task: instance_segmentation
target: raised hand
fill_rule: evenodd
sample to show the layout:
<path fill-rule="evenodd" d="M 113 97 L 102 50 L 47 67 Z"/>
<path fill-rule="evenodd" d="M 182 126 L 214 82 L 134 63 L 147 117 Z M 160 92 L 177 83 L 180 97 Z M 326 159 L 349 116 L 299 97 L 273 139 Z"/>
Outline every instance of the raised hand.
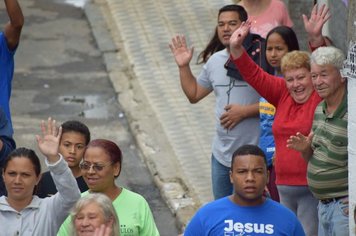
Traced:
<path fill-rule="evenodd" d="M 313 152 L 311 148 L 311 144 L 314 133 L 312 132 L 307 136 L 305 136 L 302 134 L 298 132 L 296 135 L 292 135 L 287 141 L 287 147 L 295 150 L 301 152 L 303 158 L 307 161 L 309 160 Z"/>
<path fill-rule="evenodd" d="M 292 135 L 287 141 L 287 147 L 295 150 L 301 152 L 307 149 L 311 144 L 311 140 L 313 135 L 312 131 L 308 136 L 308 137 L 298 132 L 296 135 Z"/>
<path fill-rule="evenodd" d="M 229 46 L 231 54 L 232 54 L 233 58 L 237 58 L 240 57 L 243 51 L 242 43 L 248 34 L 250 29 L 251 23 L 247 21 L 248 22 L 242 22 L 242 23 L 238 29 L 234 31 L 230 38 L 230 42 Z"/>
<path fill-rule="evenodd" d="M 184 36 L 176 35 L 172 40 L 169 46 L 177 64 L 179 67 L 183 67 L 189 65 L 193 55 L 194 49 L 193 47 L 189 48 L 187 47 L 186 40 Z"/>
<path fill-rule="evenodd" d="M 62 131 L 62 129 L 60 126 L 59 130 L 56 126 L 56 121 L 49 117 L 46 126 L 45 121 L 41 120 L 41 126 L 42 136 L 38 135 L 36 135 L 37 143 L 38 143 L 38 147 L 42 154 L 46 156 L 49 163 L 53 163 L 59 160 L 58 149 Z"/>
<path fill-rule="evenodd" d="M 113 226 L 109 225 L 102 224 L 98 229 L 97 227 L 94 233 L 94 236 L 110 236 L 112 232 L 112 227 Z"/>
<path fill-rule="evenodd" d="M 24 17 L 20 6 L 17 0 L 4 0 L 6 6 L 6 10 L 10 19 L 8 23 L 5 25 L 4 32 L 9 49 L 14 50 L 17 46 L 19 42 L 20 38 L 21 31 L 24 24 Z"/>
<path fill-rule="evenodd" d="M 324 4 L 319 8 L 318 4 L 315 4 L 312 10 L 311 14 L 309 18 L 305 15 L 304 14 L 302 15 L 305 29 L 308 35 L 308 39 L 309 41 L 312 46 L 319 46 L 323 44 L 324 40 L 323 36 L 322 35 L 322 29 L 326 21 L 331 17 L 329 13 L 329 8 Z"/>

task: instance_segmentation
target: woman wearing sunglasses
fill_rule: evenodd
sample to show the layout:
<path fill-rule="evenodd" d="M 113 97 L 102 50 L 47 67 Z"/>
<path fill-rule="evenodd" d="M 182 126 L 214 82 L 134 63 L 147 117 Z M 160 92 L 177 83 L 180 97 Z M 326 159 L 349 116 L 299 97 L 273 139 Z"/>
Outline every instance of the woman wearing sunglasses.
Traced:
<path fill-rule="evenodd" d="M 134 236 L 146 235 L 153 236 L 160 235 L 155 224 L 151 210 L 146 200 L 140 195 L 120 186 L 116 185 L 115 180 L 121 173 L 122 155 L 120 148 L 113 142 L 103 139 L 96 139 L 89 143 L 84 154 L 83 161 L 80 166 L 84 179 L 89 188 L 88 192 L 83 192 L 82 196 L 92 193 L 102 193 L 109 197 L 112 201 L 113 205 L 120 220 L 120 235 L 123 236 L 127 235 Z M 70 219 L 68 217 L 61 227 L 58 233 L 58 236 L 65 236 L 70 235 Z"/>

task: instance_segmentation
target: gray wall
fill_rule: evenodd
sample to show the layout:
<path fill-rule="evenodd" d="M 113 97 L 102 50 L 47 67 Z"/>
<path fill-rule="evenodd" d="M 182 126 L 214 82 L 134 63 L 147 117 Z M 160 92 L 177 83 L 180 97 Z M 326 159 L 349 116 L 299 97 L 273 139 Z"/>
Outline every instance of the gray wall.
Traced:
<path fill-rule="evenodd" d="M 289 0 L 288 3 L 289 12 L 294 24 L 293 28 L 297 35 L 299 42 L 300 48 L 303 50 L 308 50 L 307 38 L 305 32 L 302 18 L 302 14 L 307 14 L 305 15 L 309 16 L 313 5 L 313 1 L 309 0 Z"/>
<path fill-rule="evenodd" d="M 343 1 L 346 0 L 283 0 L 288 7 L 290 15 L 294 23 L 294 29 L 297 35 L 301 49 L 304 50 L 308 50 L 307 39 L 302 19 L 302 14 L 309 16 L 312 8 L 314 4 L 314 2 L 318 2 L 320 4 L 327 3 L 330 9 L 331 17 L 326 26 L 325 34 L 330 37 L 333 42 L 335 46 L 342 49 L 345 53 L 348 45 L 347 42 L 347 27 L 348 9 L 345 5 Z M 348 0 L 350 6 L 351 1 L 356 1 L 354 0 Z M 236 3 L 236 0 L 232 1 Z"/>
<path fill-rule="evenodd" d="M 329 21 L 329 35 L 332 40 L 333 41 L 335 46 L 341 49 L 345 52 L 346 52 L 348 46 L 347 41 L 347 27 L 348 9 L 345 5 L 341 0 L 328 0 L 328 2 L 331 12 L 332 17 Z M 351 0 L 348 1 L 351 2 Z"/>
<path fill-rule="evenodd" d="M 347 43 L 347 25 L 348 9 L 345 5 L 342 0 L 319 0 L 318 2 L 321 4 L 327 2 L 330 9 L 331 18 L 328 22 L 327 29 L 325 33 L 331 38 L 335 46 L 341 49 L 346 53 Z M 284 0 L 288 6 L 290 15 L 294 23 L 294 29 L 297 35 L 300 45 L 301 49 L 307 50 L 307 43 L 306 32 L 305 34 L 302 18 L 302 14 L 309 16 L 314 3 L 314 0 Z"/>

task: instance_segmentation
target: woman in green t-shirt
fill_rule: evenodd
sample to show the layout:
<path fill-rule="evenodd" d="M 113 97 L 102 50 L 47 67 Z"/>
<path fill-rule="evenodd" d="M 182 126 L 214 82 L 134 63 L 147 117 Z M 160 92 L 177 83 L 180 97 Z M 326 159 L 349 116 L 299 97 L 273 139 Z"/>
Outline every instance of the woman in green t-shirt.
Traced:
<path fill-rule="evenodd" d="M 82 193 L 82 197 L 90 193 L 102 193 L 110 198 L 120 221 L 120 236 L 158 236 L 159 234 L 149 206 L 146 200 L 140 195 L 120 186 L 116 185 L 115 180 L 120 174 L 122 161 L 122 153 L 119 147 L 114 142 L 103 139 L 98 139 L 90 141 L 85 151 L 83 161 L 80 165 L 82 171 L 82 175 L 89 188 L 87 192 Z M 69 236 L 71 231 L 70 222 L 70 217 L 68 217 L 66 221 L 62 224 L 57 236 Z"/>

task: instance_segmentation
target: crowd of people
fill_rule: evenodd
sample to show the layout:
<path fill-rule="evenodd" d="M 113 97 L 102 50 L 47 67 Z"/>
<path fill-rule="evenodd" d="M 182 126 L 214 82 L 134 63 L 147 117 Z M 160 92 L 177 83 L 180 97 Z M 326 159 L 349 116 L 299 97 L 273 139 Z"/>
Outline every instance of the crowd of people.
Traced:
<path fill-rule="evenodd" d="M 347 126 L 348 121 L 347 98 L 347 80 L 341 73 L 345 57 L 342 51 L 332 46 L 330 40 L 322 35 L 322 28 L 330 16 L 329 10 L 325 5 L 313 7 L 310 16 L 303 15 L 304 28 L 308 36 L 310 52 L 301 51 L 288 11 L 283 2 L 278 0 L 242 0 L 234 4 L 224 6 L 219 10 L 213 36 L 198 57 L 198 62 L 203 64 L 201 73 L 195 78 L 189 66 L 194 52 L 187 44 L 185 36 L 179 35 L 173 37 L 169 46 L 177 65 L 182 89 L 191 103 L 197 103 L 213 91 L 216 98 L 215 114 L 216 122 L 216 133 L 212 144 L 211 165 L 213 195 L 215 199 L 198 210 L 187 225 L 183 235 L 283 235 L 308 236 L 349 235 L 349 228 Z M 143 196 L 116 184 L 121 172 L 123 155 L 118 145 L 112 141 L 104 139 L 91 139 L 89 128 L 82 122 L 75 120 L 66 121 L 58 127 L 55 120 L 51 118 L 41 123 L 41 135 L 36 136 L 39 151 L 43 154 L 48 171 L 41 174 L 41 163 L 35 151 L 24 147 L 17 148 L 14 140 L 10 109 L 11 83 L 14 71 L 14 55 L 18 46 L 24 19 L 18 0 L 4 0 L 9 21 L 0 35 L 0 86 L 2 91 L 0 97 L 0 235 L 34 235 L 155 236 L 159 234 L 149 205 Z M 276 14 L 271 14 L 271 9 L 279 9 Z"/>
<path fill-rule="evenodd" d="M 304 28 L 308 36 L 310 52 L 300 51 L 297 38 L 292 28 L 292 24 L 281 0 L 242 1 L 223 7 L 219 11 L 215 33 L 207 47 L 199 56 L 200 62 L 204 63 L 202 71 L 198 77 L 194 77 L 189 68 L 189 64 L 193 50 L 187 45 L 185 36 L 175 36 L 169 45 L 178 67 L 182 88 L 191 103 L 197 102 L 213 90 L 216 97 L 216 134 L 212 148 L 212 184 L 215 201 L 200 208 L 188 225 L 185 235 L 208 235 L 245 234 L 254 235 L 258 232 L 269 234 L 271 229 L 275 235 L 349 235 L 348 214 L 347 95 L 346 79 L 340 74 L 345 58 L 342 51 L 332 46 L 330 39 L 322 35 L 322 28 L 330 16 L 329 10 L 325 5 L 313 7 L 310 16 L 303 15 Z M 263 154 L 244 153 L 244 159 L 252 154 L 266 158 L 266 167 L 269 171 L 269 183 L 265 182 L 261 185 L 267 186 L 264 192 L 257 187 L 261 180 L 259 175 L 265 171 L 265 167 L 255 167 L 255 163 L 250 160 L 245 166 L 241 163 L 236 171 L 236 153 L 247 144 L 262 148 Z M 297 225 L 293 231 L 288 231 L 282 227 L 287 222 L 294 226 L 294 220 L 286 217 L 275 222 L 272 211 L 261 219 L 253 213 L 257 208 L 260 215 L 264 215 L 263 207 L 269 205 L 270 197 L 295 215 L 303 228 L 300 232 Z M 280 14 L 271 14 L 271 6 L 281 9 Z M 257 54 L 262 61 L 266 59 L 267 65 L 255 59 Z M 251 37 L 260 45 L 256 46 L 250 43 Z M 212 217 L 212 211 L 222 213 Z M 235 170 L 241 177 L 235 179 Z M 260 125 L 254 124 L 256 117 Z M 233 213 L 226 209 L 236 209 Z"/>
<path fill-rule="evenodd" d="M 23 147 L 16 148 L 11 120 L 10 107 L 11 87 L 14 70 L 14 55 L 17 49 L 24 20 L 21 8 L 17 0 L 4 0 L 5 5 L 9 20 L 4 29 L 0 34 L 0 86 L 1 90 L 0 97 L 0 168 L 1 172 L 0 187 L 0 235 L 14 235 L 29 236 L 40 235 L 53 236 L 57 235 L 100 236 L 155 236 L 159 235 L 150 207 L 144 197 L 115 183 L 121 172 L 123 155 L 118 145 L 109 140 L 99 139 L 92 140 L 89 128 L 83 123 L 77 120 L 68 120 L 58 126 L 53 118 L 48 118 L 48 122 L 42 121 L 41 126 L 42 134 L 36 136 L 38 148 L 45 158 L 44 162 L 48 171 L 41 174 L 41 162 L 34 150 Z"/>

